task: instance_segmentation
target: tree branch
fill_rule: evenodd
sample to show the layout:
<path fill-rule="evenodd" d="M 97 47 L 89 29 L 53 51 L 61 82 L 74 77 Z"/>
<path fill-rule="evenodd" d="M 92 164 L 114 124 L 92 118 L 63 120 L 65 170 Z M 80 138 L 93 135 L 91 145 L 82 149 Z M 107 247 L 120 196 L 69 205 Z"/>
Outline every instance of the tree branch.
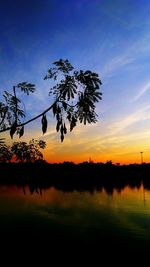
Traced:
<path fill-rule="evenodd" d="M 76 107 L 78 103 L 77 103 L 74 105 L 69 105 L 71 104 L 64 102 L 66 101 L 63 101 L 65 104 L 71 108 L 75 108 Z M 61 103 L 63 102 L 61 101 L 57 101 Z"/>
<path fill-rule="evenodd" d="M 4 121 L 6 116 L 7 110 L 5 110 L 4 115 L 0 123 L 0 126 Z"/>
<path fill-rule="evenodd" d="M 25 117 L 25 113 L 20 107 L 21 100 L 17 98 L 17 87 L 19 87 L 22 91 L 28 95 L 31 92 L 35 91 L 34 85 L 29 83 L 24 82 L 17 85 L 13 87 L 13 94 L 10 94 L 6 91 L 4 91 L 4 96 L 8 113 L 4 111 L 2 112 L 0 120 L 0 133 L 5 132 L 10 130 L 10 135 L 12 139 L 15 132 L 21 137 L 24 133 L 24 126 L 37 119 L 41 117 L 42 129 L 44 135 L 47 129 L 47 119 L 45 114 L 51 110 L 56 120 L 56 129 L 60 134 L 61 141 L 63 142 L 64 136 L 67 132 L 67 129 L 65 124 L 66 120 L 69 124 L 71 132 L 75 126 L 76 126 L 78 119 L 80 123 L 96 123 L 95 103 L 101 101 L 101 94 L 98 90 L 102 84 L 99 78 L 98 74 L 90 71 L 71 71 L 74 69 L 68 60 L 64 60 L 60 59 L 60 60 L 53 63 L 56 66 L 51 68 L 48 71 L 48 75 L 46 75 L 44 79 L 49 79 L 53 78 L 55 82 L 55 80 L 59 79 L 59 83 L 52 87 L 49 94 L 53 93 L 53 96 L 55 96 L 54 102 L 46 109 L 38 115 L 26 121 L 22 120 L 21 118 Z M 58 72 L 62 75 L 58 77 Z M 61 76 L 64 77 L 60 80 Z"/>
<path fill-rule="evenodd" d="M 19 127 L 21 127 L 28 124 L 29 123 L 39 118 L 49 111 L 51 108 L 52 110 L 53 105 L 58 102 L 63 103 L 60 101 L 59 100 L 60 95 L 57 100 L 49 107 L 41 113 L 38 115 L 27 121 L 16 126 L 16 128 Z M 11 125 L 10 127 L 8 127 L 4 129 L 0 130 L 0 133 L 5 132 L 11 129 Z M 72 108 L 76 107 L 77 106 L 77 102 L 75 105 L 71 105 L 65 102 L 67 106 L 71 107 Z M 16 97 L 15 91 L 14 93 L 15 97 Z"/>
<path fill-rule="evenodd" d="M 16 128 L 19 127 L 23 126 L 37 119 L 49 111 L 53 106 L 55 102 L 53 104 L 41 113 L 38 115 L 27 121 L 16 126 Z M 11 125 L 10 127 L 8 127 L 4 129 L 0 130 L 0 133 L 5 132 L 11 129 Z"/>
<path fill-rule="evenodd" d="M 15 120 L 17 124 L 17 109 L 18 111 L 17 103 L 17 99 L 15 86 L 13 86 L 13 90 L 15 99 L 15 112 L 14 116 L 15 114 Z"/>

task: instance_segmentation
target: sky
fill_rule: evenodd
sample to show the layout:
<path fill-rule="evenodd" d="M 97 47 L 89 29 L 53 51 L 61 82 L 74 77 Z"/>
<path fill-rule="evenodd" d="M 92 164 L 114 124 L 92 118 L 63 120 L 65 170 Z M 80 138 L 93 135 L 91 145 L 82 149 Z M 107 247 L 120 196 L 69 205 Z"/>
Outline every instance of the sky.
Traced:
<path fill-rule="evenodd" d="M 98 123 L 87 125 L 78 124 L 72 132 L 67 134 L 63 143 L 60 142 L 60 134 L 55 131 L 56 123 L 50 114 L 47 134 L 42 135 L 40 118 L 25 127 L 25 133 L 21 140 L 15 137 L 12 141 L 8 133 L 2 135 L 8 144 L 17 141 L 27 141 L 33 138 L 46 140 L 47 147 L 43 153 L 45 159 L 49 162 L 55 162 L 72 161 L 76 163 L 91 160 L 95 162 L 105 162 L 110 159 L 114 163 L 128 164 L 129 163 L 141 163 L 141 150 L 144 162 L 150 162 L 150 65 L 150 0 L 144 0 L 55 0 L 0 0 L 0 99 L 4 90 L 12 91 L 12 86 L 25 81 L 35 83 L 37 90 L 33 95 L 23 98 L 26 108 L 27 119 L 31 118 L 46 109 L 51 102 L 48 92 L 51 86 L 50 81 L 44 81 L 43 79 L 52 63 L 60 58 L 69 60 L 76 69 L 90 70 L 98 73 L 102 83 L 100 90 L 103 94 L 103 98 L 96 106 L 96 112 L 98 116 Z"/>

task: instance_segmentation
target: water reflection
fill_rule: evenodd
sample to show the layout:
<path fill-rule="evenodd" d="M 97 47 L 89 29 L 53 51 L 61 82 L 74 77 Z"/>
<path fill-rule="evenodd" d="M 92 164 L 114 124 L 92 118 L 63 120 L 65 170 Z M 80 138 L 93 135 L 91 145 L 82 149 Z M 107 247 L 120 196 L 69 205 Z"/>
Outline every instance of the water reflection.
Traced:
<path fill-rule="evenodd" d="M 92 193 L 87 191 L 81 192 L 77 191 L 69 192 L 58 190 L 53 187 L 47 188 L 37 188 L 36 190 L 28 186 L 21 187 L 15 186 L 0 186 L 0 227 L 1 235 L 10 236 L 20 239 L 20 237 L 26 239 L 32 238 L 34 240 L 40 240 L 58 242 L 62 244 L 64 240 L 70 242 L 79 240 L 85 244 L 93 244 L 101 240 L 102 243 L 114 245 L 115 244 L 131 246 L 145 247 L 150 244 L 150 191 L 145 189 L 142 183 L 140 187 L 132 188 L 128 186 L 121 190 L 114 188 L 111 194 L 104 187 L 99 191 L 93 189 Z"/>

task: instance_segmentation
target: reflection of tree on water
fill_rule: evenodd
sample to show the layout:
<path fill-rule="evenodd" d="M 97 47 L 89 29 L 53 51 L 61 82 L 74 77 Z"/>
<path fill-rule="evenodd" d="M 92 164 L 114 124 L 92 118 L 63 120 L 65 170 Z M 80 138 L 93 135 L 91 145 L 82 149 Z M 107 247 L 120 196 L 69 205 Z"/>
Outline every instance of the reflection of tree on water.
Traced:
<path fill-rule="evenodd" d="M 31 196 L 34 192 L 35 193 L 42 195 L 42 188 L 41 187 L 37 187 L 33 185 L 29 185 L 29 189 Z"/>
<path fill-rule="evenodd" d="M 149 177 L 150 169 L 150 164 L 130 165 L 116 165 L 108 163 L 89 163 L 85 162 L 77 165 L 71 162 L 67 162 L 69 163 L 57 164 L 38 163 L 12 164 L 0 164 L 0 169 L 1 175 L 0 180 L 0 184 L 7 185 L 13 184 L 22 187 L 24 195 L 26 192 L 26 186 L 28 186 L 31 194 L 35 193 L 42 195 L 42 190 L 48 188 L 53 187 L 57 190 L 60 190 L 66 192 L 70 192 L 77 191 L 82 192 L 87 191 L 92 193 L 95 191 L 101 191 L 103 188 L 109 195 L 113 195 L 115 189 L 119 194 L 127 186 L 134 189 L 138 189 L 143 185 L 143 193 L 144 203 L 146 202 L 145 195 L 145 189 L 150 190 L 150 181 Z"/>
<path fill-rule="evenodd" d="M 142 180 L 141 186 L 143 190 L 143 202 L 145 206 L 146 204 L 146 199 L 145 192 L 145 188 Z"/>
<path fill-rule="evenodd" d="M 24 185 L 22 188 L 23 190 L 23 194 L 26 195 L 26 191 Z"/>
<path fill-rule="evenodd" d="M 62 186 L 55 184 L 57 185 L 43 185 L 37 184 L 37 186 L 34 182 L 34 184 L 30 183 L 30 184 L 24 186 L 24 185 L 22 186 L 23 194 L 26 195 L 26 190 L 30 192 L 31 195 L 36 194 L 43 196 L 42 195 L 42 191 L 48 189 L 53 188 L 56 190 L 64 192 L 72 192 L 76 191 L 81 193 L 84 192 L 88 192 L 91 194 L 93 194 L 95 192 L 99 192 L 105 191 L 107 195 L 111 198 L 113 195 L 115 191 L 119 194 L 127 187 L 128 187 L 131 189 L 141 189 L 143 193 L 143 196 L 144 206 L 146 203 L 145 188 L 143 183 L 142 181 L 139 187 L 139 183 L 136 187 L 136 185 L 125 184 L 121 187 L 117 187 L 117 185 L 112 185 L 111 183 L 111 187 L 109 184 L 101 185 L 101 187 L 99 186 L 97 187 L 96 185 L 94 188 L 88 187 L 86 186 L 85 188 L 81 186 L 82 187 L 75 185 L 60 185 Z"/>

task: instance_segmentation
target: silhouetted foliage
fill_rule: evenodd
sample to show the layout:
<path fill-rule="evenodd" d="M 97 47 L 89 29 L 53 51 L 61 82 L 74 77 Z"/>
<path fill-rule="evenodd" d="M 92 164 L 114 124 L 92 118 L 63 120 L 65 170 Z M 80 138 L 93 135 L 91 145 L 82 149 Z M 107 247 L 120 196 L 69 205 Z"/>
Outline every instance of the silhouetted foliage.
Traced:
<path fill-rule="evenodd" d="M 60 133 L 60 136 L 62 143 L 67 132 L 67 128 L 69 128 L 71 132 L 78 122 L 86 124 L 87 123 L 95 123 L 97 120 L 97 115 L 95 112 L 95 104 L 102 99 L 102 94 L 100 91 L 101 80 L 99 78 L 98 74 L 89 70 L 85 71 L 81 70 L 79 71 L 75 70 L 68 60 L 63 60 L 61 59 L 53 63 L 53 67 L 49 68 L 47 75 L 43 78 L 46 80 L 52 80 L 56 83 L 50 90 L 49 95 L 53 97 L 53 102 L 51 106 L 50 106 L 40 114 L 30 120 L 23 122 L 26 115 L 25 109 L 22 101 L 17 95 L 17 91 L 20 90 L 24 93 L 28 95 L 36 91 L 34 84 L 23 82 L 13 86 L 13 92 L 11 93 L 4 91 L 3 100 L 0 104 L 0 132 L 8 131 L 9 129 L 11 138 L 12 138 L 15 133 L 19 135 L 19 137 L 23 136 L 24 132 L 24 126 L 32 121 L 36 120 L 37 118 L 42 117 L 41 122 L 43 135 L 47 130 L 48 122 L 46 114 L 51 110 L 56 120 L 56 131 Z"/>
<path fill-rule="evenodd" d="M 15 160 L 21 162 L 32 162 L 39 161 L 43 160 L 43 155 L 40 149 L 44 149 L 46 146 L 46 145 L 45 141 L 41 140 L 38 141 L 38 140 L 33 139 L 29 141 L 29 144 L 28 144 L 25 142 L 14 142 L 11 148 L 11 150 L 14 156 L 15 156 Z"/>
<path fill-rule="evenodd" d="M 142 164 L 119 165 L 103 163 L 94 163 L 84 162 L 79 164 L 75 164 L 72 162 L 67 162 L 51 164 L 41 161 L 43 162 L 36 161 L 36 163 L 28 162 L 24 164 L 20 163 L 0 164 L 0 169 L 1 175 L 0 180 L 0 184 L 16 184 L 22 186 L 29 185 L 34 191 L 50 187 L 54 187 L 59 190 L 67 191 L 71 192 L 75 190 L 80 191 L 90 191 L 92 194 L 95 190 L 100 191 L 104 189 L 107 193 L 112 195 L 115 189 L 117 189 L 119 193 L 124 187 L 129 186 L 132 188 L 139 188 L 142 184 L 146 189 L 150 189 L 150 182 L 149 178 L 150 168 L 150 164 Z M 9 175 L 13 172 L 13 176 Z"/>
<path fill-rule="evenodd" d="M 0 143 L 0 162 L 10 162 L 12 158 L 13 154 L 11 150 L 11 147 L 3 143 Z"/>

